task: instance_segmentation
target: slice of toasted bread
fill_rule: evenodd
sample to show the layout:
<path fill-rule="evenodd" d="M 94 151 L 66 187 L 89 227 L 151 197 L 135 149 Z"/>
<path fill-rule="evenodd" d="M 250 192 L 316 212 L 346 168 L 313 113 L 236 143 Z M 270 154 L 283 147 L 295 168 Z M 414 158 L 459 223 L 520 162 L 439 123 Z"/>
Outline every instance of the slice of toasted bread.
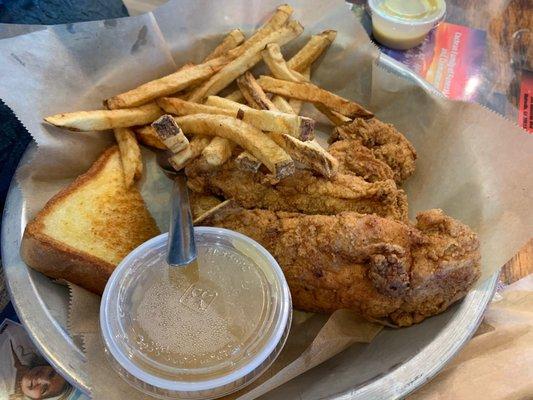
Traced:
<path fill-rule="evenodd" d="M 136 187 L 126 188 L 118 147 L 107 149 L 86 173 L 78 177 L 73 183 L 53 197 L 27 226 L 22 240 L 21 253 L 23 260 L 31 267 L 53 278 L 61 278 L 74 283 L 96 293 L 102 293 L 106 283 L 117 264 L 131 251 L 141 243 L 157 235 L 159 231 Z"/>

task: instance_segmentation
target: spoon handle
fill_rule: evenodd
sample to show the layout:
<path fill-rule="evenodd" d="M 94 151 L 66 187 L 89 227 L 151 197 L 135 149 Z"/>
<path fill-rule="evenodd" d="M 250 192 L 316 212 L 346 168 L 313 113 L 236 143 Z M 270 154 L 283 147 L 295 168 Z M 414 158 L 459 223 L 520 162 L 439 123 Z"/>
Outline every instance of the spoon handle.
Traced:
<path fill-rule="evenodd" d="M 189 264 L 197 258 L 197 254 L 194 237 L 194 232 L 189 202 L 188 191 L 184 174 L 179 174 L 175 177 L 172 191 L 170 221 L 167 255 L 167 261 L 170 266 L 185 266 Z"/>

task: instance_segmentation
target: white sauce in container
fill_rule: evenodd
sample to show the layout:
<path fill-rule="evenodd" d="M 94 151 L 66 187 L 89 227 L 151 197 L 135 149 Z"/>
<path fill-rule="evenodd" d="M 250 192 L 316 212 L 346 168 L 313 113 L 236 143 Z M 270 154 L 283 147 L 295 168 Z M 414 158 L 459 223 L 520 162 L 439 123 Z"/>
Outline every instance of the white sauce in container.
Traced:
<path fill-rule="evenodd" d="M 372 18 L 373 34 L 377 41 L 386 46 L 395 49 L 405 50 L 419 45 L 427 35 L 444 17 L 446 9 L 446 4 L 444 0 L 369 0 L 368 3 L 371 13 Z"/>

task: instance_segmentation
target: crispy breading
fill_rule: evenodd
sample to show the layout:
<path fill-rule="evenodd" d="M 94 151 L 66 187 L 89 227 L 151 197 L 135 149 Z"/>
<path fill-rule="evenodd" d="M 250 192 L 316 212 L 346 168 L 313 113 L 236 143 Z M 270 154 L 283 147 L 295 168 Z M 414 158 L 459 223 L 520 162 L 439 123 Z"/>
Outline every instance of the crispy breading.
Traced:
<path fill-rule="evenodd" d="M 189 189 L 189 200 L 192 216 L 194 220 L 214 207 L 220 204 L 221 200 L 214 196 L 195 192 Z"/>
<path fill-rule="evenodd" d="M 409 326 L 441 312 L 465 295 L 480 275 L 480 263 L 479 242 L 475 233 L 462 223 L 447 216 L 440 210 L 431 210 L 418 214 L 416 226 L 371 215 L 363 215 L 347 212 L 332 216 L 299 214 L 264 210 L 223 209 L 206 219 L 201 224 L 232 229 L 249 236 L 264 246 L 278 261 L 287 279 L 295 308 L 313 312 L 330 312 L 345 308 L 353 310 L 370 320 L 393 326 Z"/>
<path fill-rule="evenodd" d="M 372 151 L 363 145 L 357 140 L 346 139 L 335 142 L 329 146 L 328 151 L 339 162 L 339 172 L 346 174 L 354 174 L 362 178 L 366 181 L 371 182 L 381 181 L 389 179 L 394 179 L 394 173 L 390 167 L 384 162 L 376 158 Z"/>
<path fill-rule="evenodd" d="M 217 170 L 207 172 L 202 168 L 198 168 L 193 161 L 186 170 L 191 188 L 222 196 L 227 199 L 233 199 L 246 208 L 261 208 L 279 211 L 300 212 L 308 214 L 334 214 L 344 211 L 353 211 L 361 213 L 373 213 L 382 216 L 400 220 L 407 220 L 407 203 L 406 196 L 403 190 L 398 189 L 392 180 L 370 183 L 355 175 L 337 174 L 334 178 L 329 179 L 313 175 L 309 170 L 298 170 L 292 175 L 279 181 L 273 181 L 271 176 L 260 171 L 256 172 L 240 170 L 234 161 L 230 161 Z"/>
<path fill-rule="evenodd" d="M 396 181 L 401 182 L 408 178 L 415 170 L 416 151 L 412 145 L 393 125 L 385 123 L 375 118 L 368 119 L 356 118 L 352 123 L 336 127 L 333 132 L 330 139 L 331 142 L 338 140 L 347 139 L 359 140 L 362 144 L 370 149 L 378 159 L 388 164 L 394 172 Z"/>

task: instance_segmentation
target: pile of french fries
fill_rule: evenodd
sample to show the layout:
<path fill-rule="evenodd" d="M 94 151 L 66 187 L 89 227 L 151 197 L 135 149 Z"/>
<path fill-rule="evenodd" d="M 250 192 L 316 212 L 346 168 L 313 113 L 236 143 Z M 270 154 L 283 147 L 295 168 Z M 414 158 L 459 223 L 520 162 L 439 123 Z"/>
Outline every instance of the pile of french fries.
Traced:
<path fill-rule="evenodd" d="M 256 171 L 264 165 L 277 181 L 295 172 L 295 162 L 327 178 L 335 176 L 339 163 L 314 140 L 314 120 L 300 115 L 302 102 L 311 103 L 335 125 L 349 123 L 355 118 L 371 118 L 373 114 L 357 103 L 334 94 L 310 82 L 312 64 L 325 52 L 335 39 L 337 33 L 331 29 L 315 35 L 291 58 L 286 61 L 280 48 L 303 33 L 302 25 L 291 18 L 293 11 L 289 5 L 281 5 L 269 20 L 248 38 L 238 29 L 231 31 L 215 49 L 199 64 L 187 63 L 175 72 L 105 100 L 103 110 L 72 112 L 46 117 L 45 122 L 74 131 L 90 131 L 113 130 L 121 155 L 126 185 L 130 186 L 141 177 L 143 167 L 139 143 L 168 152 L 170 164 L 177 170 L 181 170 L 198 157 L 208 168 L 218 168 L 233 157 L 240 169 Z M 250 70 L 263 60 L 272 76 L 254 77 Z"/>

